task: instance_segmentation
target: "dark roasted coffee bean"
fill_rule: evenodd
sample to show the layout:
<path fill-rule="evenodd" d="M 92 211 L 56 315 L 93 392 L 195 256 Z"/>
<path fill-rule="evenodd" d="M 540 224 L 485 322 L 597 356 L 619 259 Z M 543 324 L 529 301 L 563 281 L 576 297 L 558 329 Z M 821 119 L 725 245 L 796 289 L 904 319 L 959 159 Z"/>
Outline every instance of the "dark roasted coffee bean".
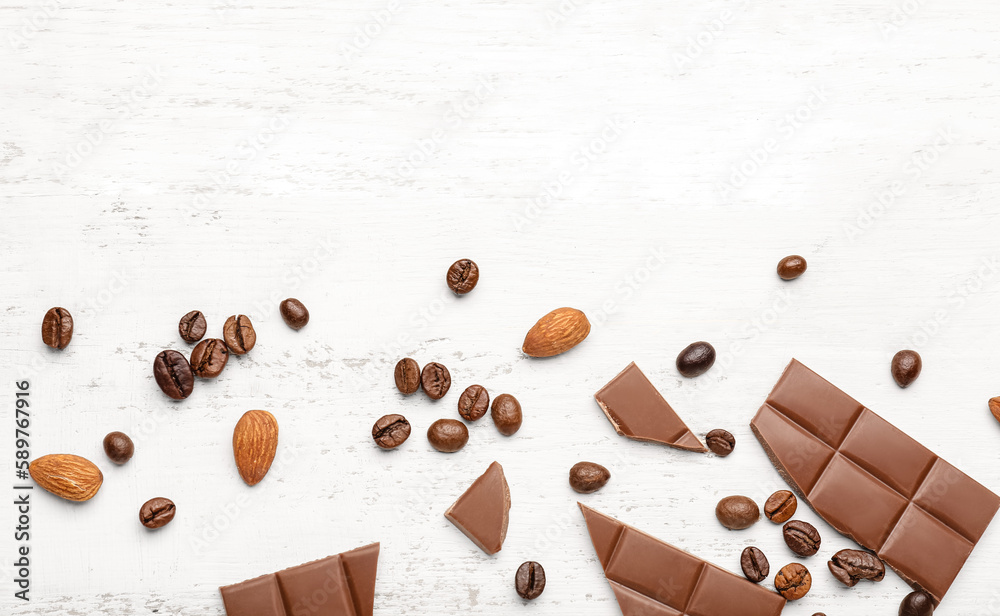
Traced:
<path fill-rule="evenodd" d="M 134 443 L 127 435 L 121 432 L 116 431 L 107 434 L 103 441 L 104 450 L 109 459 L 116 464 L 123 464 L 130 460 L 134 453 Z"/>
<path fill-rule="evenodd" d="M 229 352 L 226 343 L 219 339 L 205 339 L 198 343 L 192 350 L 190 364 L 195 375 L 202 378 L 214 378 L 220 375 L 228 362 Z"/>
<path fill-rule="evenodd" d="M 797 278 L 805 272 L 807 268 L 807 262 L 803 257 L 796 255 L 790 255 L 780 260 L 777 267 L 777 272 L 780 278 L 784 280 L 792 280 Z"/>
<path fill-rule="evenodd" d="M 188 361 L 180 352 L 173 350 L 165 350 L 158 354 L 154 361 L 154 376 L 158 385 L 165 394 L 171 398 L 177 400 L 185 399 L 192 393 L 194 386 L 194 374 Z"/>
<path fill-rule="evenodd" d="M 921 591 L 916 591 L 906 595 L 902 601 L 899 609 L 898 616 L 932 616 L 934 609 L 934 603 L 932 598 L 928 593 Z"/>
<path fill-rule="evenodd" d="M 591 462 L 579 462 L 572 467 L 569 474 L 569 482 L 573 490 L 582 494 L 587 494 L 595 492 L 607 484 L 610 479 L 611 475 L 608 469 L 601 465 Z"/>
<path fill-rule="evenodd" d="M 835 578 L 849 587 L 853 587 L 861 580 L 881 581 L 885 574 L 885 567 L 881 560 L 873 553 L 861 550 L 845 549 L 836 553 L 828 563 L 828 567 Z"/>
<path fill-rule="evenodd" d="M 256 333 L 249 317 L 242 315 L 235 315 L 229 317 L 224 325 L 224 339 L 231 353 L 238 355 L 244 355 L 254 348 L 256 341 Z"/>
<path fill-rule="evenodd" d="M 816 613 L 811 616 L 826 616 L 826 614 L 824 613 Z"/>
<path fill-rule="evenodd" d="M 712 452 L 721 457 L 725 457 L 732 453 L 736 443 L 735 438 L 730 432 L 722 429 L 714 429 L 707 434 L 706 439 L 708 447 Z"/>
<path fill-rule="evenodd" d="M 717 518 L 722 525 L 732 530 L 740 530 L 748 528 L 758 521 L 761 514 L 757 505 L 751 498 L 736 495 L 724 498 L 717 504 L 716 511 Z"/>
<path fill-rule="evenodd" d="M 422 388 L 431 399 L 436 400 L 445 396 L 449 390 L 451 385 L 451 378 L 450 373 L 444 365 L 436 362 L 432 362 L 424 366 L 420 379 Z"/>
<path fill-rule="evenodd" d="M 309 312 L 302 302 L 294 298 L 289 298 L 284 300 L 280 304 L 280 313 L 285 323 L 291 328 L 295 330 L 302 329 L 309 321 Z"/>
<path fill-rule="evenodd" d="M 764 514 L 768 519 L 777 524 L 782 524 L 788 521 L 794 514 L 797 508 L 797 499 L 791 491 L 785 490 L 781 490 L 772 494 L 766 501 L 764 507 Z"/>
<path fill-rule="evenodd" d="M 769 574 L 769 563 L 766 557 L 762 551 L 755 547 L 746 547 L 742 553 L 741 558 L 741 568 L 746 578 L 752 582 L 759 583 L 766 579 Z"/>
<path fill-rule="evenodd" d="M 203 338 L 207 330 L 207 323 L 203 313 L 197 310 L 194 310 L 184 315 L 180 320 L 178 328 L 181 338 L 189 343 L 195 343 Z"/>
<path fill-rule="evenodd" d="M 530 561 L 524 563 L 518 568 L 515 578 L 515 587 L 516 591 L 521 598 L 528 600 L 533 600 L 540 596 L 544 590 L 546 581 L 544 569 L 539 563 Z"/>
<path fill-rule="evenodd" d="M 411 433 L 411 426 L 404 416 L 397 414 L 390 414 L 382 417 L 375 423 L 372 429 L 372 436 L 375 442 L 380 448 L 387 449 L 394 449 L 406 441 Z"/>
<path fill-rule="evenodd" d="M 684 376 L 690 378 L 696 377 L 706 372 L 713 366 L 716 359 L 716 352 L 713 346 L 707 342 L 702 341 L 693 343 L 680 352 L 676 360 L 676 365 L 679 372 Z"/>
<path fill-rule="evenodd" d="M 448 287 L 455 293 L 459 295 L 463 295 L 468 293 L 474 289 L 478 282 L 479 278 L 479 269 L 476 263 L 469 259 L 460 259 L 451 265 L 446 276 Z"/>
<path fill-rule="evenodd" d="M 520 428 L 522 423 L 522 411 L 521 406 L 516 398 L 509 394 L 501 394 L 494 399 L 491 409 L 491 415 L 494 423 L 498 431 L 505 436 L 510 436 L 517 432 Z"/>
<path fill-rule="evenodd" d="M 798 563 L 792 563 L 782 568 L 775 577 L 775 588 L 785 599 L 791 601 L 800 599 L 808 593 L 811 587 L 811 575 L 806 567 Z"/>
<path fill-rule="evenodd" d="M 449 453 L 457 452 L 465 446 L 469 439 L 469 434 L 468 429 L 465 424 L 458 420 L 450 419 L 439 419 L 430 426 L 427 433 L 428 440 L 433 447 L 440 452 Z"/>
<path fill-rule="evenodd" d="M 421 370 L 417 362 L 410 358 L 403 358 L 397 363 L 394 370 L 394 377 L 396 386 L 401 393 L 408 395 L 415 393 L 420 387 Z"/>
<path fill-rule="evenodd" d="M 176 508 L 173 502 L 166 498 L 159 497 L 148 500 L 140 509 L 139 516 L 141 523 L 146 527 L 150 529 L 157 529 L 162 527 L 171 522 L 174 517 L 176 512 Z"/>
<path fill-rule="evenodd" d="M 469 421 L 475 421 L 483 417 L 490 408 L 490 398 L 486 389 L 480 385 L 472 385 L 465 390 L 460 397 L 458 403 L 458 410 L 460 415 L 465 419 Z"/>
<path fill-rule="evenodd" d="M 74 324 L 73 319 L 69 311 L 64 308 L 58 307 L 54 307 L 47 311 L 43 319 L 41 331 L 43 343 L 52 348 L 61 350 L 67 347 L 71 340 L 74 330 Z"/>
<path fill-rule="evenodd" d="M 821 538 L 817 529 L 812 525 L 806 522 L 799 520 L 793 520 L 786 523 L 783 528 L 783 537 L 787 545 L 796 555 L 804 557 L 811 556 L 817 553 L 821 544 Z"/>
<path fill-rule="evenodd" d="M 901 350 L 894 355 L 891 364 L 891 373 L 893 378 L 899 387 L 906 388 L 918 378 L 922 369 L 922 360 L 920 355 L 916 351 L 910 350 Z"/>

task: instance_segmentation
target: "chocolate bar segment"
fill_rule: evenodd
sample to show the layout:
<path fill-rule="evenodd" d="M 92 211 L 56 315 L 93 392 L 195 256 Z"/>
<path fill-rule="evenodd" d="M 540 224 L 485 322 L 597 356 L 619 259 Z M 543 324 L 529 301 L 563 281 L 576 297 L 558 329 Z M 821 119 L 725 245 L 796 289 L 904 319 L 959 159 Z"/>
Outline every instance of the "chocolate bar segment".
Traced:
<path fill-rule="evenodd" d="M 1000 498 L 797 361 L 793 359 L 750 425 L 782 477 L 834 528 L 871 550 L 915 588 L 927 591 L 939 603 L 1000 507 Z"/>
<path fill-rule="evenodd" d="M 445 512 L 445 516 L 482 550 L 490 556 L 501 550 L 507 533 L 511 501 L 509 488 L 500 464 L 494 461 L 484 474 L 478 478 L 454 504 Z"/>
<path fill-rule="evenodd" d="M 703 453 L 708 451 L 700 441 L 691 431 L 634 362 L 594 395 L 596 400 L 619 435 L 637 440 L 657 442 L 681 449 Z"/>
<path fill-rule="evenodd" d="M 612 518 L 580 504 L 596 552 L 624 616 L 778 616 L 785 605 L 785 599 L 779 595 L 720 568 Z"/>

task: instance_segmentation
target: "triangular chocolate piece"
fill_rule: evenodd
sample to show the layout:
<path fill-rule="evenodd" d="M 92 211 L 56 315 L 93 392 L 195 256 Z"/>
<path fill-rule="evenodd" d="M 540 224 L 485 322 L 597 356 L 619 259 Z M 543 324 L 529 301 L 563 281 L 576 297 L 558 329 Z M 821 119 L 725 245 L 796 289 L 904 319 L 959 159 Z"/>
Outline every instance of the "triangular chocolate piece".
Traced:
<path fill-rule="evenodd" d="M 471 540 L 486 553 L 491 555 L 500 551 L 506 537 L 509 518 L 508 514 L 511 502 L 509 488 L 500 464 L 494 461 L 484 474 L 478 478 L 458 500 L 445 512 L 445 516 L 454 524 Z"/>
<path fill-rule="evenodd" d="M 634 362 L 596 393 L 594 397 L 615 429 L 619 434 L 636 440 L 657 442 L 685 450 L 703 453 L 708 451 L 686 425 Z"/>

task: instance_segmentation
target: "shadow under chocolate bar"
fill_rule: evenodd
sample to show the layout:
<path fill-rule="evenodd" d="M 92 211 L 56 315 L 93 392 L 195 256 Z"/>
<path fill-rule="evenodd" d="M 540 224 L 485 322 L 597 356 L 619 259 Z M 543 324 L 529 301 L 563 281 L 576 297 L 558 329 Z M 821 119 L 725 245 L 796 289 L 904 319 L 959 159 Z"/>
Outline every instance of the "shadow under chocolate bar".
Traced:
<path fill-rule="evenodd" d="M 999 497 L 793 358 L 750 426 L 778 471 L 826 522 L 880 557 L 914 588 L 924 590 L 940 603 L 1000 506 Z"/>

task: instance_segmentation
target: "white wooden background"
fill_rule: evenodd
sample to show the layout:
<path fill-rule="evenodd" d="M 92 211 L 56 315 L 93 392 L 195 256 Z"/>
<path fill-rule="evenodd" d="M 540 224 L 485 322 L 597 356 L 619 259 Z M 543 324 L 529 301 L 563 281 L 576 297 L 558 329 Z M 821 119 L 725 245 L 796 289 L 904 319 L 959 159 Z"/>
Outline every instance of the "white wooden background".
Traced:
<path fill-rule="evenodd" d="M 36 491 L 32 516 L 32 602 L 13 600 L 14 507 L 1 514 L 2 613 L 215 616 L 224 613 L 217 586 L 381 540 L 376 614 L 618 614 L 565 478 L 572 463 L 592 459 L 612 469 L 612 483 L 583 502 L 732 570 L 746 544 L 763 547 L 775 570 L 794 558 L 766 520 L 743 532 L 726 532 L 713 518 L 715 502 L 740 492 L 761 500 L 782 485 L 747 425 L 791 356 L 799 359 L 994 490 L 1000 490 L 1000 427 L 987 412 L 986 399 L 1000 394 L 1000 268 L 998 188 L 1000 5 L 976 0 L 858 0 L 827 3 L 701 0 L 482 0 L 455 4 L 425 0 L 204 0 L 108 2 L 4 0 L 0 4 L 0 282 L 3 468 L 12 481 L 13 382 L 31 379 L 33 454 L 69 452 L 90 457 L 105 471 L 105 485 L 94 501 L 78 506 Z M 726 460 L 618 438 L 592 399 L 592 393 L 634 359 L 700 436 L 719 426 L 734 432 L 739 446 Z M 150 363 L 161 348 L 190 349 L 176 336 L 177 319 L 192 308 L 204 311 L 216 336 L 230 313 L 250 314 L 260 337 L 256 348 L 180 404 L 166 399 L 153 382 Z M 504 464 L 514 498 L 508 539 L 501 554 L 487 558 L 443 518 L 443 511 L 493 459 Z M 893 614 L 906 589 L 896 575 L 847 590 L 831 579 L 824 558 L 851 544 L 803 509 L 824 535 L 823 555 L 808 560 L 815 590 L 785 614 Z M 454 416 L 459 392 L 473 382 L 520 398 L 527 418 L 518 435 L 504 439 L 486 419 L 473 427 L 470 445 L 453 456 L 432 451 L 422 434 L 436 418 Z M 281 426 L 280 457 L 261 485 L 246 488 L 231 462 L 231 432 L 241 414 L 256 407 L 274 412 Z M 1000 531 L 993 525 L 938 611 L 942 616 L 1000 614 L 996 577 Z M 582 308 L 595 323 L 591 337 L 572 353 L 547 361 L 528 360 L 518 351 L 525 331 L 546 311 L 564 305 Z M 439 402 L 396 394 L 391 369 L 401 356 L 446 363 L 454 378 L 453 392 Z M 672 364 L 680 348 L 702 338 L 717 345 L 719 364 L 697 380 L 680 379 Z M 49 351 L 39 340 L 40 319 L 55 304 L 73 311 L 77 334 L 65 352 Z M 404 413 L 415 433 L 401 450 L 382 453 L 370 441 L 370 425 L 384 413 Z M 541 599 L 524 605 L 512 590 L 514 569 L 529 558 L 544 563 L 550 581 Z M 445 268 L 460 256 L 477 260 L 483 277 L 473 294 L 456 300 L 443 285 Z M 170 496 L 179 508 L 173 524 L 152 534 L 138 524 L 137 507 L 151 496 Z M 905 392 L 891 382 L 888 360 L 902 347 L 921 351 L 925 374 Z M 122 429 L 136 440 L 136 457 L 119 469 L 102 457 L 101 438 Z M 302 299 L 313 315 L 307 329 L 293 333 L 276 314 L 276 302 L 289 295 Z M 791 252 L 808 258 L 809 273 L 790 285 L 774 276 L 775 262 Z"/>

